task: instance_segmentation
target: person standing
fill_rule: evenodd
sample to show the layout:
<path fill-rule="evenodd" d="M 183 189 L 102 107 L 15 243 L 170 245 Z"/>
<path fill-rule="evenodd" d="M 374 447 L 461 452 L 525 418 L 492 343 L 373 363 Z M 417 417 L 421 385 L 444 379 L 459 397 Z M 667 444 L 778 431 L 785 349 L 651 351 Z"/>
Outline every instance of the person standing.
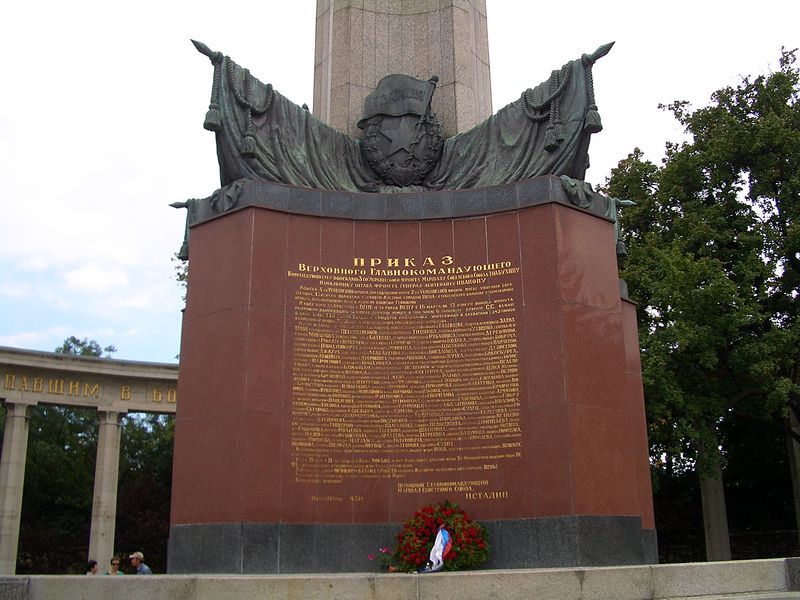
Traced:
<path fill-rule="evenodd" d="M 136 571 L 136 575 L 152 575 L 152 571 L 143 561 L 144 557 L 142 552 L 138 551 L 130 555 L 129 558 L 133 567 Z"/>
<path fill-rule="evenodd" d="M 119 575 L 125 575 L 120 568 L 120 559 L 117 557 L 113 557 L 110 561 L 110 567 L 106 574 L 106 575 L 110 575 L 114 576 Z"/>

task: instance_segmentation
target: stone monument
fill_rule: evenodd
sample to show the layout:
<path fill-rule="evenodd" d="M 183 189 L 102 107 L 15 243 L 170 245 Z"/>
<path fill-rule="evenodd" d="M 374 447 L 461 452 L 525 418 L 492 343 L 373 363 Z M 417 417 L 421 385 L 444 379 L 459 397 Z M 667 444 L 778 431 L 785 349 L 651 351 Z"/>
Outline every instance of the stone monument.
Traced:
<path fill-rule="evenodd" d="M 492 114 L 492 103 L 485 1 L 399 2 L 366 2 L 335 0 L 320 0 L 317 5 L 316 45 L 314 76 L 314 114 L 323 122 L 355 138 L 361 134 L 356 125 L 360 118 L 364 100 L 374 89 L 379 80 L 387 74 L 400 73 L 426 79 L 432 73 L 440 77 L 432 107 L 439 118 L 447 137 L 466 131 L 479 124 Z"/>
<path fill-rule="evenodd" d="M 183 256 L 191 258 L 181 353 L 169 559 L 169 572 L 259 573 L 369 570 L 368 553 L 392 543 L 401 522 L 426 503 L 448 499 L 462 505 L 491 531 L 492 568 L 653 563 L 656 553 L 635 307 L 625 296 L 617 276 L 615 218 L 620 201 L 597 194 L 584 180 L 590 136 L 602 129 L 592 89 L 592 66 L 612 45 L 568 62 L 495 115 L 485 115 L 488 74 L 484 2 L 343 2 L 319 0 L 315 109 L 327 125 L 225 56 L 195 41 L 215 67 L 206 127 L 216 133 L 222 187 L 209 197 L 175 204 L 188 210 Z M 375 56 L 387 56 L 384 68 L 396 68 L 397 53 L 380 48 L 397 43 L 396 35 L 370 36 L 372 30 L 404 34 L 410 23 L 442 32 L 442 24 L 472 23 L 473 37 L 454 34 L 452 48 L 439 37 L 416 36 L 431 47 L 449 48 L 456 66 L 468 55 L 476 74 L 433 72 L 434 52 L 413 51 L 405 74 L 380 71 Z M 470 96 L 473 121 L 459 119 Z M 466 94 L 458 75 L 476 83 Z M 436 103 L 440 88 L 453 91 Z"/>

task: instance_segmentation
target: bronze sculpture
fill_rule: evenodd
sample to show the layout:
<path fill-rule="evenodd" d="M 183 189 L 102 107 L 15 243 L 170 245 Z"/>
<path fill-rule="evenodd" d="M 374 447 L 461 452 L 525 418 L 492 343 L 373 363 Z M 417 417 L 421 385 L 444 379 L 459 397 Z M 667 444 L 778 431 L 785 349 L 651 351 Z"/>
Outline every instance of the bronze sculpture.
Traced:
<path fill-rule="evenodd" d="M 306 105 L 298 106 L 221 53 L 193 40 L 196 49 L 208 57 L 214 66 L 211 100 L 203 127 L 215 133 L 221 185 L 210 197 L 171 204 L 175 208 L 187 208 L 186 233 L 178 257 L 188 259 L 188 227 L 239 206 L 242 193 L 260 183 L 282 184 L 298 188 L 359 195 L 360 219 L 381 213 L 366 206 L 372 198 L 385 194 L 420 195 L 415 201 L 424 202 L 425 192 L 468 190 L 521 182 L 543 175 L 561 176 L 570 203 L 586 208 L 585 198 L 600 197 L 583 178 L 589 165 L 588 149 L 591 135 L 602 130 L 593 90 L 592 65 L 611 50 L 613 41 L 552 71 L 550 77 L 469 131 L 444 139 L 430 104 L 438 79 L 435 75 L 426 81 L 398 74 L 386 76 L 365 100 L 363 115 L 358 124 L 365 134 L 357 140 L 321 122 L 309 112 Z M 275 189 L 263 198 L 247 200 L 251 204 L 271 204 Z M 317 214 L 316 208 L 308 211 L 287 205 L 287 210 Z"/>
<path fill-rule="evenodd" d="M 228 57 L 193 41 L 199 51 L 209 57 L 215 68 L 211 102 L 204 126 L 216 133 L 222 187 L 241 179 L 255 179 L 328 190 L 359 192 L 380 192 L 460 189 L 503 184 L 543 175 L 565 175 L 582 181 L 588 166 L 589 137 L 602 129 L 594 98 L 591 66 L 612 48 L 612 42 L 553 71 L 549 78 L 471 130 L 439 142 L 435 115 L 430 112 L 430 99 L 435 89 L 436 76 L 426 82 L 403 75 L 391 75 L 380 81 L 378 89 L 365 100 L 365 113 L 358 126 L 365 130 L 364 140 L 356 140 L 332 128 L 260 81 Z M 403 138 L 382 149 L 375 146 L 395 133 Z"/>

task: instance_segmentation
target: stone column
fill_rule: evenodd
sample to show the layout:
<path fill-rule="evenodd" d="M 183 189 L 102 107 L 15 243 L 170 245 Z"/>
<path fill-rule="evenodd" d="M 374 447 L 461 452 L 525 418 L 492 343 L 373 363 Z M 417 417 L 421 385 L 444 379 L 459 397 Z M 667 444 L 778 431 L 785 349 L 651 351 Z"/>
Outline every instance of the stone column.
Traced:
<path fill-rule="evenodd" d="M 719 458 L 707 451 L 701 443 L 698 454 L 699 477 L 707 561 L 726 561 L 731 560 L 730 540 L 722 470 Z M 703 468 L 707 467 L 706 473 Z M 712 438 L 716 441 L 716 437 Z"/>
<path fill-rule="evenodd" d="M 99 411 L 100 418 L 94 486 L 91 528 L 88 559 L 97 560 L 101 568 L 107 568 L 108 563 L 114 552 L 114 546 L 116 511 L 121 433 L 120 424 L 120 413 Z"/>
<path fill-rule="evenodd" d="M 792 485 L 796 524 L 799 538 L 800 536 L 800 442 L 795 441 L 794 437 L 787 434 L 788 453 Z M 793 410 L 790 409 L 788 423 L 791 430 L 795 435 L 800 435 L 800 424 Z"/>
<path fill-rule="evenodd" d="M 485 0 L 317 0 L 317 14 L 313 114 L 326 123 L 354 137 L 361 137 L 356 124 L 361 115 L 364 97 L 373 91 L 379 80 L 388 74 L 399 73 L 426 80 L 433 74 L 440 78 L 433 100 L 433 109 L 442 125 L 446 137 L 468 130 L 492 114 L 490 74 Z"/>
<path fill-rule="evenodd" d="M 29 425 L 28 405 L 5 402 L 6 417 L 2 450 L 0 461 L 0 575 L 11 575 L 15 574 L 19 534 Z"/>

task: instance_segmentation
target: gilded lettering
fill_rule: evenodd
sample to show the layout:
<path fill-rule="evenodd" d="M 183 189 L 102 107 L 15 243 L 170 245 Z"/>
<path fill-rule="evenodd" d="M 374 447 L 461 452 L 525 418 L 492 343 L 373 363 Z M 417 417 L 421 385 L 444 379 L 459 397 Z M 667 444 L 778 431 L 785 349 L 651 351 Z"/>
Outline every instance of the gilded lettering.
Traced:
<path fill-rule="evenodd" d="M 100 384 L 96 383 L 90 387 L 89 383 L 84 383 L 84 387 L 83 392 L 84 397 L 98 397 L 99 393 L 99 385 Z"/>
<path fill-rule="evenodd" d="M 43 390 L 43 379 L 38 377 L 37 377 L 33 379 L 33 392 L 41 393 Z"/>
<path fill-rule="evenodd" d="M 53 394 L 64 395 L 64 380 L 57 380 L 49 379 L 48 382 L 48 393 Z"/>
<path fill-rule="evenodd" d="M 72 396 L 76 396 L 80 394 L 80 382 L 74 381 L 70 381 L 69 384 L 68 391 L 68 395 Z"/>
<path fill-rule="evenodd" d="M 509 494 L 504 490 L 502 491 L 469 492 L 465 493 L 465 498 L 469 500 L 478 500 L 482 499 L 486 500 L 501 499 L 507 499 Z"/>
<path fill-rule="evenodd" d="M 9 390 L 15 390 L 15 385 L 16 375 L 8 373 L 5 376 L 4 385 L 4 389 Z"/>
<path fill-rule="evenodd" d="M 354 257 L 354 267 L 371 267 L 360 272 L 336 267 L 309 267 L 310 276 L 319 281 L 301 287 L 295 294 L 291 413 L 291 465 L 298 483 L 340 484 L 349 479 L 400 479 L 425 472 L 445 482 L 425 483 L 421 491 L 436 493 L 478 492 L 489 481 L 447 480 L 457 474 L 498 473 L 504 460 L 515 458 L 513 453 L 494 451 L 521 440 L 521 420 L 513 282 L 496 279 L 517 273 L 496 271 L 510 262 L 455 266 L 453 256 L 403 257 Z M 436 420 L 419 420 L 419 413 L 447 413 L 451 429 Z"/>
<path fill-rule="evenodd" d="M 174 389 L 169 389 L 168 391 L 167 389 L 166 401 L 169 403 L 176 403 L 177 396 L 176 394 L 176 390 Z"/>
<path fill-rule="evenodd" d="M 120 388 L 120 400 L 124 400 L 127 401 L 131 399 L 131 387 L 127 385 L 121 385 Z"/>
<path fill-rule="evenodd" d="M 158 388 L 153 388 L 152 393 L 152 402 L 161 402 L 162 400 L 162 391 Z"/>
<path fill-rule="evenodd" d="M 19 385 L 18 387 L 19 391 L 29 391 L 27 379 L 27 377 L 23 376 L 20 379 Z"/>

